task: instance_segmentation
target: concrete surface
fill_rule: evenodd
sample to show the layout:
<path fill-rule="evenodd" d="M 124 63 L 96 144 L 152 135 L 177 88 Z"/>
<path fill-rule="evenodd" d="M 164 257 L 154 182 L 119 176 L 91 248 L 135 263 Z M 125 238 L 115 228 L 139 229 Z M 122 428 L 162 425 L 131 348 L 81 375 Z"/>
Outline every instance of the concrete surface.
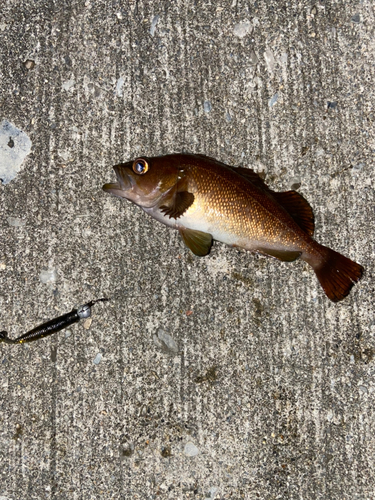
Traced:
<path fill-rule="evenodd" d="M 1 186 L 0 296 L 1 326 L 13 337 L 90 299 L 108 295 L 113 301 L 95 306 L 93 320 L 38 343 L 21 346 L 1 345 L 0 499 L 371 499 L 375 498 L 374 339 L 374 75 L 374 6 L 371 0 L 353 1 L 145 1 L 3 0 L 0 15 L 0 122 L 7 121 L 32 140 L 31 151 L 13 180 Z M 247 165 L 264 172 L 269 186 L 282 191 L 296 185 L 315 210 L 317 239 L 365 265 L 367 275 L 344 302 L 334 305 L 324 296 L 311 269 L 305 263 L 279 263 L 215 244 L 209 257 L 197 259 L 183 246 L 177 234 L 149 218 L 139 208 L 103 194 L 101 185 L 115 178 L 110 166 L 140 154 L 154 155 L 183 151 L 204 153 L 232 165 Z"/>

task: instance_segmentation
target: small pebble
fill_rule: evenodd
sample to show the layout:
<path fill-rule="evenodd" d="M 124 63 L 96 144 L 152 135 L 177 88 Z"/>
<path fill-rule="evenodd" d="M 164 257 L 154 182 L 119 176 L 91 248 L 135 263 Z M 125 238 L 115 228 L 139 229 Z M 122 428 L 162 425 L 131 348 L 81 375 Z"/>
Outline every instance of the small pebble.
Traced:
<path fill-rule="evenodd" d="M 92 322 L 92 318 L 90 317 L 85 320 L 83 324 L 83 328 L 87 330 L 90 328 Z"/>
<path fill-rule="evenodd" d="M 360 17 L 359 13 L 356 13 L 356 14 L 352 16 L 351 20 L 353 21 L 351 22 L 358 23 L 360 22 Z"/>
<path fill-rule="evenodd" d="M 160 327 L 157 333 L 157 338 L 154 334 L 154 341 L 157 346 L 169 352 L 170 353 L 174 354 L 178 352 L 178 346 L 174 339 L 167 333 L 162 329 Z"/>
<path fill-rule="evenodd" d="M 211 112 L 212 108 L 212 106 L 211 102 L 207 100 L 208 101 L 204 101 L 204 105 L 203 106 L 205 112 L 207 113 Z"/>
<path fill-rule="evenodd" d="M 330 109 L 335 109 L 337 108 L 337 104 L 339 104 L 335 101 L 332 102 L 328 101 L 327 104 L 327 108 Z"/>
<path fill-rule="evenodd" d="M 131 457 L 133 455 L 134 451 L 134 445 L 133 443 L 125 442 L 120 445 L 120 449 L 121 457 L 122 459 Z"/>
<path fill-rule="evenodd" d="M 271 99 L 269 100 L 268 104 L 270 108 L 274 106 L 276 103 L 278 99 L 278 93 L 275 93 Z"/>
<path fill-rule="evenodd" d="M 295 177 L 290 180 L 289 185 L 292 190 L 297 190 L 301 185 L 301 179 L 299 177 Z"/>
<path fill-rule="evenodd" d="M 283 52 L 280 56 L 280 58 L 279 59 L 281 64 L 286 65 L 287 65 L 288 59 L 288 54 L 285 52 Z"/>
<path fill-rule="evenodd" d="M 26 225 L 26 221 L 21 219 L 21 218 L 9 216 L 8 219 L 8 223 L 10 226 L 17 227 L 22 227 Z"/>
<path fill-rule="evenodd" d="M 253 26 L 252 25 L 250 21 L 245 20 L 235 25 L 233 32 L 235 36 L 239 38 L 243 38 L 252 31 Z"/>
<path fill-rule="evenodd" d="M 56 270 L 52 269 L 54 270 L 42 270 L 39 276 L 40 281 L 45 284 L 49 283 L 53 283 L 56 282 L 57 279 L 57 275 Z"/>
<path fill-rule="evenodd" d="M 152 37 L 154 36 L 157 24 L 159 20 L 159 16 L 157 15 L 153 18 L 150 29 L 150 33 Z"/>
<path fill-rule="evenodd" d="M 116 87 L 116 95 L 120 97 L 123 96 L 123 88 L 125 81 L 123 77 L 120 77 L 117 82 Z"/>
<path fill-rule="evenodd" d="M 252 65 L 256 65 L 258 62 L 258 58 L 255 52 L 255 51 L 252 50 L 250 53 L 250 62 Z"/>
<path fill-rule="evenodd" d="M 72 77 L 72 79 L 65 81 L 62 85 L 63 90 L 67 91 L 71 90 L 74 86 L 75 85 L 75 81 Z"/>
<path fill-rule="evenodd" d="M 35 66 L 35 61 L 28 59 L 23 63 L 24 65 L 28 70 L 32 70 Z"/>
<path fill-rule="evenodd" d="M 204 500 L 213 500 L 215 497 L 215 495 L 218 490 L 218 488 L 214 486 L 209 489 L 207 494 L 206 495 L 206 499 Z"/>
<path fill-rule="evenodd" d="M 191 442 L 187 442 L 184 448 L 184 453 L 186 456 L 193 457 L 199 454 L 199 449 Z"/>
<path fill-rule="evenodd" d="M 275 60 L 273 52 L 268 48 L 264 53 L 264 57 L 269 71 L 272 73 L 273 73 L 275 66 Z"/>
<path fill-rule="evenodd" d="M 102 358 L 102 354 L 100 353 L 98 353 L 94 359 L 93 362 L 96 366 L 97 365 L 101 362 Z"/>
<path fill-rule="evenodd" d="M 362 170 L 365 165 L 364 163 L 359 163 L 355 165 L 353 165 L 353 170 L 358 171 Z"/>

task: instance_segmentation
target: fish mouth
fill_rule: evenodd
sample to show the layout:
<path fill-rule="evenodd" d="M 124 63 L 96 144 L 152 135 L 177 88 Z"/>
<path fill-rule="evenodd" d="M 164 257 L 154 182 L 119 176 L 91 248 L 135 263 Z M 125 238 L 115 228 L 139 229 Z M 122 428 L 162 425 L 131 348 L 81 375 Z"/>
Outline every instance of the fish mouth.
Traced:
<path fill-rule="evenodd" d="M 128 172 L 127 165 L 121 164 L 120 165 L 116 165 L 113 167 L 115 171 L 118 183 L 123 191 L 126 191 L 130 190 L 133 186 L 132 177 Z"/>
<path fill-rule="evenodd" d="M 128 192 L 132 189 L 133 185 L 131 176 L 127 172 L 127 164 L 120 164 L 113 167 L 115 171 L 117 179 L 117 183 L 107 183 L 101 188 L 105 191 L 115 196 L 124 198 Z"/>

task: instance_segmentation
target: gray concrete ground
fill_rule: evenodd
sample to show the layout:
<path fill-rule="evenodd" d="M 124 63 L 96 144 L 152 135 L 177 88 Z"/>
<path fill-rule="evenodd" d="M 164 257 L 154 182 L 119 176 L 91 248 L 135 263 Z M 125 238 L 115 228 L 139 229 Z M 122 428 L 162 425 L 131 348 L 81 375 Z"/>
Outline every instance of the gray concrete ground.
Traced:
<path fill-rule="evenodd" d="M 91 321 L 34 344 L 19 346 L 1 345 L 0 499 L 361 499 L 375 499 L 374 380 L 374 168 L 374 6 L 372 0 L 232 1 L 3 0 L 0 12 L 0 88 L 1 156 L 0 326 L 13 337 L 92 298 L 112 297 L 110 304 L 97 304 Z M 204 153 L 232 165 L 245 165 L 265 173 L 267 183 L 277 191 L 297 187 L 315 209 L 317 239 L 361 263 L 367 269 L 364 279 L 340 305 L 326 299 L 311 269 L 304 262 L 279 263 L 216 243 L 207 258 L 196 258 L 183 246 L 178 234 L 151 219 L 133 204 L 106 196 L 100 187 L 115 178 L 110 166 L 141 154 L 154 155 L 183 151 Z"/>

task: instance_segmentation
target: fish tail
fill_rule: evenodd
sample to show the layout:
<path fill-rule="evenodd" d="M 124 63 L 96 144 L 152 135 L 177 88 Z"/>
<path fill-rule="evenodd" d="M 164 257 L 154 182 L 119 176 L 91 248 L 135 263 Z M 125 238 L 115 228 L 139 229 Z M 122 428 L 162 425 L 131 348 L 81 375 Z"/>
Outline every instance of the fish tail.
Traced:
<path fill-rule="evenodd" d="M 321 259 L 309 259 L 308 261 L 312 266 L 322 287 L 328 298 L 334 302 L 342 301 L 349 293 L 354 284 L 359 281 L 363 274 L 364 268 L 355 262 L 335 251 L 320 244 L 318 249 Z"/>

